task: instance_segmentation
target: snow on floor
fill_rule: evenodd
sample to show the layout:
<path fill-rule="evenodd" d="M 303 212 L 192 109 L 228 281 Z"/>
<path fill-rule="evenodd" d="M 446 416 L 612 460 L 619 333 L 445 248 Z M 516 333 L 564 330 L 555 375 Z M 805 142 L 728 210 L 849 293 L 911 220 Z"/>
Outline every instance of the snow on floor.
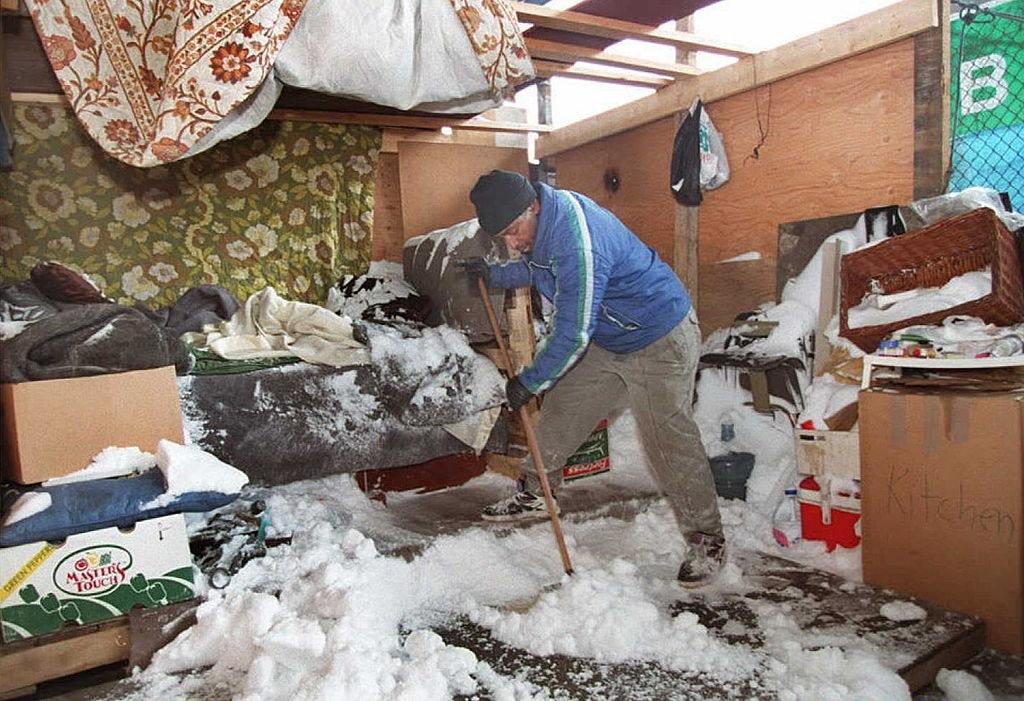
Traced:
<path fill-rule="evenodd" d="M 404 517 L 421 502 L 475 493 L 474 511 L 507 488 L 508 480 L 490 475 L 470 483 L 477 492 L 461 488 L 437 495 L 396 495 L 387 508 L 366 499 L 348 475 L 280 486 L 264 492 L 276 532 L 293 534 L 292 544 L 271 549 L 266 557 L 247 564 L 223 591 L 213 591 L 198 611 L 198 623 L 157 654 L 151 667 L 135 677 L 141 686 L 135 698 L 186 696 L 216 689 L 237 699 L 440 699 L 483 691 L 498 699 L 551 698 L 550 691 L 498 674 L 467 649 L 450 646 L 428 628 L 462 614 L 490 629 L 496 638 L 544 655 L 553 651 L 605 660 L 653 660 L 670 669 L 701 671 L 727 682 L 761 667 L 781 699 L 910 699 L 904 683 L 870 652 L 803 648 L 798 630 L 783 608 L 766 602 L 758 614 L 770 634 L 763 650 L 722 643 L 689 613 L 672 617 L 669 604 L 685 596 L 673 581 L 684 547 L 671 513 L 663 499 L 641 501 L 630 516 L 609 511 L 587 518 L 567 517 L 566 534 L 577 575 L 563 575 L 547 522 L 503 531 L 475 525 L 450 534 L 430 536 L 406 530 Z M 773 542 L 766 519 L 742 502 L 721 502 L 730 548 L 757 548 L 856 575 L 856 552 L 829 556 L 819 544 L 804 543 L 786 551 Z M 565 501 L 613 484 L 625 499 L 652 490 L 628 415 L 612 425 L 613 471 L 567 487 Z M 714 587 L 741 591 L 748 586 L 739 568 L 731 562 Z M 418 545 L 406 558 L 380 552 Z M 537 600 L 526 612 L 514 604 Z"/>

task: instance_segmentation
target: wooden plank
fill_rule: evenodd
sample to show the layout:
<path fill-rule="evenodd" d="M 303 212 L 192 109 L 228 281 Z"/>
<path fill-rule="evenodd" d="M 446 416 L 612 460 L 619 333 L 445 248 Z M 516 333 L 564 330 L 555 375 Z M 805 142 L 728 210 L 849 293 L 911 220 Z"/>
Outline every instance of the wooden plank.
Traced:
<path fill-rule="evenodd" d="M 703 72 L 693 66 L 675 63 L 663 62 L 628 56 L 577 45 L 527 38 L 525 42 L 531 58 L 537 58 L 570 63 L 581 60 L 602 65 L 647 71 L 675 78 L 699 75 Z"/>
<path fill-rule="evenodd" d="M 524 132 L 545 133 L 552 130 L 552 126 L 544 125 L 490 120 L 482 118 L 460 119 L 438 116 L 418 116 L 308 110 L 275 109 L 270 112 L 268 119 L 323 123 L 334 123 L 421 129 L 439 129 L 443 127 L 449 127 L 454 130 L 466 130 L 515 133 Z"/>
<path fill-rule="evenodd" d="M 840 269 L 842 250 L 841 244 L 836 241 L 825 246 L 822 254 L 821 285 L 819 297 L 819 312 L 816 325 L 813 367 L 813 372 L 815 376 L 822 374 L 828 366 L 832 351 L 832 346 L 825 333 L 832 318 L 838 311 L 839 303 L 839 291 Z"/>
<path fill-rule="evenodd" d="M 530 292 L 530 288 L 516 288 L 509 293 L 510 301 L 506 306 L 506 316 L 509 326 L 508 348 L 515 364 L 514 373 L 518 372 L 532 361 L 536 346 L 536 340 L 533 329 Z"/>
<path fill-rule="evenodd" d="M 771 258 L 755 261 L 746 261 L 701 265 L 699 275 L 700 280 L 698 314 L 702 332 L 706 335 L 714 330 L 731 326 L 737 314 L 754 308 L 762 303 L 774 300 L 775 259 Z M 702 237 L 707 241 L 709 235 L 706 227 L 702 227 Z"/>
<path fill-rule="evenodd" d="M 914 169 L 914 199 L 922 199 L 943 193 L 946 189 L 946 175 L 944 154 L 949 135 L 948 62 L 944 62 L 943 42 L 948 42 L 948 22 L 946 27 L 934 27 L 914 37 L 914 130 L 915 146 Z M 942 4 L 948 6 L 948 2 L 942 0 Z"/>
<path fill-rule="evenodd" d="M 639 87 L 658 89 L 669 84 L 671 80 L 664 77 L 632 71 L 588 66 L 583 66 L 538 59 L 534 59 L 533 64 L 538 76 L 542 78 L 549 78 L 556 75 L 571 78 Z"/>
<path fill-rule="evenodd" d="M 688 50 L 698 50 L 739 57 L 753 54 L 753 50 L 734 43 L 700 36 L 688 31 L 676 31 L 577 12 L 554 10 L 543 6 L 522 2 L 510 2 L 520 21 L 552 29 L 616 40 L 633 39 Z"/>
<path fill-rule="evenodd" d="M 692 306 L 695 311 L 699 308 L 699 211 L 698 207 L 682 205 L 676 202 L 675 225 L 675 250 L 672 264 L 675 271 L 686 287 L 691 297 Z M 695 53 L 685 48 L 676 48 L 676 60 L 683 63 L 694 63 Z M 685 32 L 691 31 L 694 27 L 694 19 L 692 15 L 676 20 L 676 29 Z M 688 114 L 685 110 L 675 114 L 674 127 L 677 131 Z"/>
<path fill-rule="evenodd" d="M 525 175 L 529 172 L 526 150 L 486 146 L 400 142 L 398 155 L 403 229 L 403 240 L 473 218 L 475 211 L 469 198 L 469 193 L 479 176 L 493 169 L 516 171 Z"/>
<path fill-rule="evenodd" d="M 669 188 L 669 170 L 675 122 L 671 117 L 561 154 L 552 159 L 557 171 L 557 185 L 586 195 L 611 211 L 644 242 L 654 248 L 662 259 L 671 265 L 675 259 L 676 243 L 676 203 Z"/>
<path fill-rule="evenodd" d="M 698 309 L 699 299 L 699 208 L 682 205 L 676 203 L 675 232 L 675 244 L 673 262 L 673 268 L 683 282 L 690 294 L 694 307 Z"/>
<path fill-rule="evenodd" d="M 943 668 L 952 669 L 961 668 L 966 662 L 980 653 L 985 647 L 985 637 L 986 631 L 984 623 L 979 621 L 976 625 L 927 655 L 918 658 L 898 672 L 907 684 L 911 692 L 915 692 L 933 683 L 938 672 Z"/>
<path fill-rule="evenodd" d="M 128 619 L 123 617 L 78 630 L 72 629 L 49 636 L 0 646 L 0 692 L 32 686 L 44 681 L 65 676 L 128 659 L 130 648 L 130 634 Z"/>
<path fill-rule="evenodd" d="M 11 98 L 13 102 L 25 102 L 51 104 L 56 104 L 67 103 L 67 100 L 63 93 L 27 92 L 11 92 Z"/>
<path fill-rule="evenodd" d="M 397 262 L 401 263 L 405 238 L 402 215 L 402 203 L 399 164 L 399 158 L 397 153 L 380 153 L 375 176 L 374 215 L 372 235 L 372 259 Z"/>
<path fill-rule="evenodd" d="M 911 37 L 939 24 L 938 12 L 934 0 L 903 0 L 898 3 L 841 24 L 810 37 L 805 37 L 687 81 L 677 81 L 652 95 L 542 135 L 537 139 L 536 150 L 538 157 L 549 156 L 668 116 L 688 105 L 699 95 L 706 103 L 743 92 L 756 86 L 773 82 Z"/>
<path fill-rule="evenodd" d="M 502 144 L 495 144 L 496 133 L 479 131 L 454 131 L 450 134 L 446 134 L 439 131 L 432 131 L 402 128 L 388 128 L 382 130 L 381 153 L 397 154 L 399 141 L 412 141 L 432 143 L 466 144 L 492 146 L 496 145 L 506 147 Z"/>

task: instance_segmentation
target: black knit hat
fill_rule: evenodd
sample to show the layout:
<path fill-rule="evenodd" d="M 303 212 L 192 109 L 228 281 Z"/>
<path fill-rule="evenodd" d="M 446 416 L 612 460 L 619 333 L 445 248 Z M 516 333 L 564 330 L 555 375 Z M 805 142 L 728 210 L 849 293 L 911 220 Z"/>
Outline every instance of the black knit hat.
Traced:
<path fill-rule="evenodd" d="M 493 170 L 479 178 L 470 193 L 470 198 L 474 205 L 481 228 L 490 235 L 494 235 L 502 231 L 527 209 L 536 198 L 536 192 L 528 180 L 522 174 L 501 170 Z"/>

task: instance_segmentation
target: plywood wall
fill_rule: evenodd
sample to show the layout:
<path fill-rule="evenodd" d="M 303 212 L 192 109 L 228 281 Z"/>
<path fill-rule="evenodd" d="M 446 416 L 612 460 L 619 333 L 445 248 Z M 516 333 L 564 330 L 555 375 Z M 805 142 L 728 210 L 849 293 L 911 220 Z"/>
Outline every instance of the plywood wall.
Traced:
<path fill-rule="evenodd" d="M 431 132 L 410 132 L 406 130 L 385 130 L 376 174 L 372 250 L 373 260 L 402 261 L 402 251 L 405 239 L 470 218 L 474 215 L 468 196 L 471 187 L 480 174 L 494 168 L 502 168 L 526 173 L 528 169 L 526 152 L 521 135 L 514 139 L 506 139 L 507 145 L 497 145 L 492 133 L 460 132 L 447 137 Z"/>
<path fill-rule="evenodd" d="M 643 240 L 656 250 L 660 256 L 671 264 L 674 256 L 675 201 L 669 189 L 669 171 L 675 127 L 674 118 L 667 118 L 560 154 L 553 160 L 557 169 L 557 186 L 585 194 L 612 211 Z M 619 177 L 619 189 L 613 192 L 605 184 L 605 174 L 613 171 Z"/>
<path fill-rule="evenodd" d="M 774 298 L 778 227 L 782 222 L 836 214 L 912 199 L 914 174 L 914 40 L 907 40 L 772 84 L 762 88 L 711 103 L 707 108 L 725 141 L 733 179 L 720 189 L 707 194 L 700 210 L 700 269 L 699 312 L 705 332 L 728 324 L 735 314 Z M 671 117 L 555 156 L 558 186 L 579 190 L 608 207 L 667 260 L 674 260 L 675 205 L 667 186 L 674 122 Z M 617 194 L 608 194 L 600 178 L 609 167 L 619 171 L 623 186 Z M 717 262 L 753 250 L 761 255 L 761 261 L 740 263 Z M 768 133 L 757 159 L 749 157 L 759 141 L 758 110 Z"/>

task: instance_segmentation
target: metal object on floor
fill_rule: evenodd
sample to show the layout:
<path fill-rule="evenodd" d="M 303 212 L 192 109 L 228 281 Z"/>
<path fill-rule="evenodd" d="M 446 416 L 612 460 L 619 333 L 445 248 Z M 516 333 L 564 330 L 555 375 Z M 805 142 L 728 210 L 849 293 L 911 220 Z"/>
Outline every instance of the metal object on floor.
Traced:
<path fill-rule="evenodd" d="M 519 414 L 536 471 L 541 485 L 546 509 L 549 513 L 553 531 L 560 555 L 564 571 L 570 575 L 574 572 L 567 548 L 561 524 L 533 427 L 525 407 L 520 407 Z M 482 278 L 478 278 L 477 283 L 495 338 L 506 360 L 508 371 L 511 375 L 514 367 L 510 352 L 501 334 L 497 318 L 489 297 L 486 286 Z"/>

